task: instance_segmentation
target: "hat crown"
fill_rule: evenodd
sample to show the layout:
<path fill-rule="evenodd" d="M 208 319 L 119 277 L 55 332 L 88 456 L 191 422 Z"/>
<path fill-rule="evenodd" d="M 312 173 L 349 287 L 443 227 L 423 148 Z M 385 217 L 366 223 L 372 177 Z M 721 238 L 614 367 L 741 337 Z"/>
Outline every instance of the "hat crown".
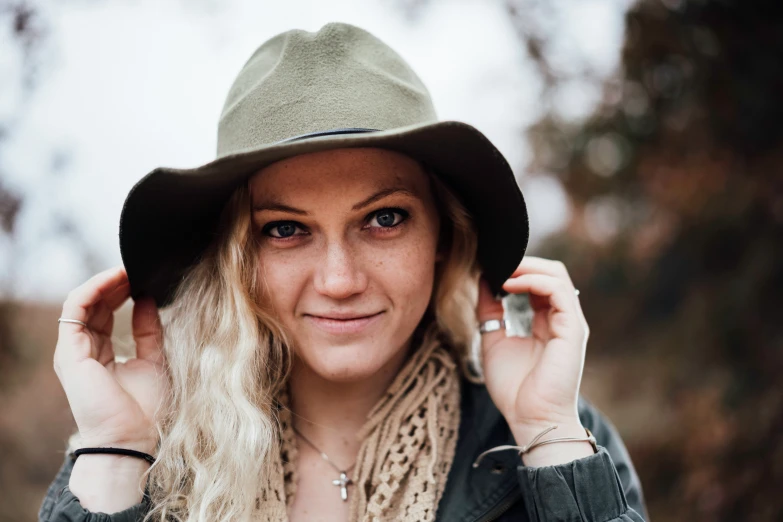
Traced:
<path fill-rule="evenodd" d="M 244 65 L 229 91 L 219 122 L 217 156 L 221 157 L 309 133 L 341 128 L 364 128 L 385 130 L 438 120 L 427 88 L 403 58 L 378 38 L 363 29 L 344 23 L 331 23 L 324 26 L 316 33 L 295 29 L 276 35 L 262 44 Z"/>

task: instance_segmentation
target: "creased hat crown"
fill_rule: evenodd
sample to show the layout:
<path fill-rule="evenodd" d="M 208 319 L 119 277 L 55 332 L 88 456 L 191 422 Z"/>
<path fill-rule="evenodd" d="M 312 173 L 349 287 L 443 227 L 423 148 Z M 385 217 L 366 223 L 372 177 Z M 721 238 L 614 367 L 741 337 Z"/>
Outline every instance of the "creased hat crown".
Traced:
<path fill-rule="evenodd" d="M 349 128 L 389 129 L 438 120 L 428 91 L 423 83 L 401 56 L 375 36 L 360 28 L 344 23 L 329 23 L 315 33 L 297 29 L 282 33 L 263 43 L 245 64 L 229 91 L 220 119 L 218 131 L 218 157 L 224 156 L 301 135 L 330 129 Z"/>

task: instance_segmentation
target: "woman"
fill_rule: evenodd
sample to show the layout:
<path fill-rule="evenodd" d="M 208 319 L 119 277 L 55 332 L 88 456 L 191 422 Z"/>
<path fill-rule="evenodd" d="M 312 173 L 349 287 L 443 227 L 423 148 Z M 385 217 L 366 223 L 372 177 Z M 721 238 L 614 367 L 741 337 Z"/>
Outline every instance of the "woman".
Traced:
<path fill-rule="evenodd" d="M 69 294 L 61 318 L 55 365 L 80 432 L 41 509 L 40 520 L 326 520 L 609 520 L 640 521 L 644 512 L 641 488 L 625 448 L 611 424 L 578 395 L 588 329 L 567 271 L 559 262 L 523 256 L 529 231 L 524 201 L 504 157 L 475 129 L 459 122 L 438 122 L 425 87 L 401 57 L 372 35 L 351 25 L 332 23 L 315 33 L 289 31 L 264 42 L 245 65 L 230 91 L 220 121 L 217 160 L 193 170 L 157 169 L 140 181 L 127 197 L 119 227 L 124 266 L 98 274 Z M 138 358 L 115 363 L 111 342 L 113 312 L 129 297 L 134 298 L 133 329 Z M 506 337 L 501 294 L 529 293 L 536 312 L 530 337 Z M 470 355 L 478 318 L 481 335 L 481 376 L 471 372 Z"/>

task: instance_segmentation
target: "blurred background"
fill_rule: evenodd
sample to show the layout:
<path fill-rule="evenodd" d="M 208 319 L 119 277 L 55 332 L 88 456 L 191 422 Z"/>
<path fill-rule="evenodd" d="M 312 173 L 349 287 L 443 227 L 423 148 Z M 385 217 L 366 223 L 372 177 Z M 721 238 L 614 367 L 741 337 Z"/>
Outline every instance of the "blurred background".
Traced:
<path fill-rule="evenodd" d="M 66 293 L 99 271 L 121 263 L 117 238 L 120 208 L 131 185 L 156 166 L 192 167 L 214 158 L 217 119 L 231 81 L 254 49 L 273 34 L 295 27 L 314 31 L 328 21 L 346 21 L 368 29 L 404 55 L 431 90 L 440 118 L 467 121 L 486 133 L 511 162 L 531 210 L 531 254 L 563 260 L 575 283 L 591 330 L 582 393 L 612 420 L 625 440 L 642 481 L 652 521 L 783 521 L 783 298 L 783 19 L 776 1 L 702 0 L 264 0 L 0 0 L 0 507 L 0 521 L 34 521 L 41 501 L 62 460 L 66 437 L 75 429 L 66 400 L 51 366 L 59 315 Z M 129 347 L 130 302 L 116 321 L 117 338 Z"/>

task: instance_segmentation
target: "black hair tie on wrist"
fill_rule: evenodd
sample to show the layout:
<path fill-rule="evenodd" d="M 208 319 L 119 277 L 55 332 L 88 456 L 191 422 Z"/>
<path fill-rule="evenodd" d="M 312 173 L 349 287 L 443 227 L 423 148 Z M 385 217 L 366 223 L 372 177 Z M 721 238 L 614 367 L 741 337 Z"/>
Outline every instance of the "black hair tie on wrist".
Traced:
<path fill-rule="evenodd" d="M 155 458 L 149 454 L 133 450 L 121 448 L 113 448 L 108 447 L 104 448 L 81 448 L 74 451 L 71 456 L 72 461 L 76 461 L 76 458 L 83 454 L 114 454 L 134 457 L 143 459 L 151 464 L 155 464 Z"/>

